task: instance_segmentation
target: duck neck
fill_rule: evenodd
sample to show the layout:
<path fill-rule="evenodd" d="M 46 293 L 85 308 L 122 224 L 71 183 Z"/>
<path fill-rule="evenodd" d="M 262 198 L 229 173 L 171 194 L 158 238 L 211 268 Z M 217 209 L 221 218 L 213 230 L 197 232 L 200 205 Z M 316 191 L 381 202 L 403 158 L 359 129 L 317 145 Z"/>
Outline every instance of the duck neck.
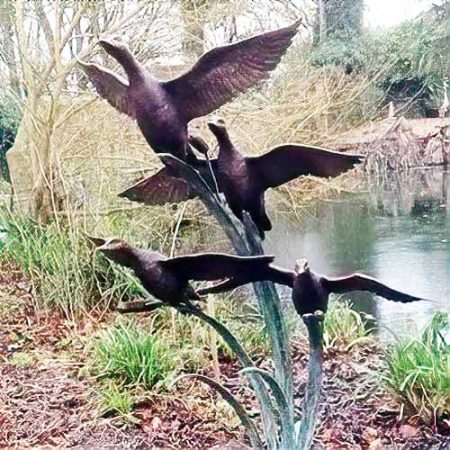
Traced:
<path fill-rule="evenodd" d="M 227 132 L 226 131 L 222 131 L 221 135 L 216 135 L 217 140 L 219 145 L 219 158 L 228 157 L 226 156 L 231 156 L 237 152 L 233 145 Z"/>
<path fill-rule="evenodd" d="M 109 255 L 109 258 L 119 264 L 135 271 L 137 271 L 141 265 L 140 262 L 140 258 L 137 250 L 130 247 L 125 247 L 127 248 L 122 248 Z"/>
<path fill-rule="evenodd" d="M 142 79 L 143 74 L 144 70 L 142 65 L 139 63 L 128 49 L 129 48 L 116 48 L 113 55 L 117 61 L 121 64 L 125 71 L 130 82 Z"/>

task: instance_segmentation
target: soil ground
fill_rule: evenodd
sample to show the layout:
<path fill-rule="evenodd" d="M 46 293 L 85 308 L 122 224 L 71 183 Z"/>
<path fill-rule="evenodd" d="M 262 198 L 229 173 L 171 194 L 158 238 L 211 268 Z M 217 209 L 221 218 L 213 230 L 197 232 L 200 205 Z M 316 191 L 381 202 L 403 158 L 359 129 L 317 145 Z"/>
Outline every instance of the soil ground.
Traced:
<path fill-rule="evenodd" d="M 56 314 L 40 314 L 33 306 L 34 302 L 27 280 L 11 268 L 7 268 L 0 279 L 0 424 L 0 448 L 143 448 L 192 448 L 241 449 L 246 448 L 243 431 L 234 415 L 211 391 L 191 381 L 184 382 L 169 393 L 153 395 L 134 408 L 132 423 L 126 424 L 113 417 L 102 417 L 96 403 L 95 383 L 83 370 L 85 359 L 82 337 L 92 333 L 99 319 L 92 318 L 74 331 L 75 325 L 64 320 Z M 326 353 L 324 392 L 319 422 L 315 437 L 316 448 L 333 449 L 450 449 L 450 438 L 447 431 L 431 429 L 412 420 L 399 419 L 400 408 L 381 387 L 380 378 L 382 364 L 380 348 L 374 343 L 346 351 L 330 350 Z M 239 368 L 235 361 L 223 358 L 219 361 L 223 383 L 247 404 L 251 411 L 258 412 L 246 383 L 237 374 Z M 306 374 L 307 353 L 305 343 L 295 341 L 293 348 L 295 391 L 297 395 L 296 406 L 301 406 Z M 213 377 L 213 368 L 206 368 L 205 373 Z M 262 359 L 260 365 L 266 365 Z"/>

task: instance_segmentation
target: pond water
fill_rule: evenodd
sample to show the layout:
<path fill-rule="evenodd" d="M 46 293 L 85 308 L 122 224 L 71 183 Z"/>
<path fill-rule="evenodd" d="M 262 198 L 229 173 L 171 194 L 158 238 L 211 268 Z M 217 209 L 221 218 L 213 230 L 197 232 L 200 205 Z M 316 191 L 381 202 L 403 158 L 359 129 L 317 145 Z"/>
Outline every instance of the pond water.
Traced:
<path fill-rule="evenodd" d="M 353 271 L 360 271 L 378 278 L 391 287 L 432 300 L 438 303 L 421 302 L 410 304 L 401 304 L 360 292 L 349 295 L 357 309 L 369 313 L 377 319 L 379 334 L 387 338 L 391 335 L 389 330 L 399 333 L 419 333 L 435 310 L 450 309 L 450 173 L 439 169 L 417 169 L 407 173 L 390 175 L 386 178 L 367 181 L 368 188 L 357 194 L 347 194 L 330 201 L 321 201 L 302 212 L 297 220 L 279 218 L 273 220 L 274 229 L 268 236 L 265 247 L 267 253 L 277 255 L 277 264 L 287 267 L 293 267 L 296 259 L 306 256 L 313 271 L 332 276 L 344 275 Z"/>

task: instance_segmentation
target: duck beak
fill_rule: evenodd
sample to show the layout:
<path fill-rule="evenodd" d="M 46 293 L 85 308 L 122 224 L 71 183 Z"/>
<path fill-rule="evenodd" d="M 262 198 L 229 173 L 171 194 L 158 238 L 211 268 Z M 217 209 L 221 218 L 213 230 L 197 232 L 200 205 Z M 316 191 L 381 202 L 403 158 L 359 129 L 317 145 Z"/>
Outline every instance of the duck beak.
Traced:
<path fill-rule="evenodd" d="M 214 134 L 225 128 L 225 123 L 223 119 L 217 118 L 208 122 L 207 124 L 209 128 Z"/>
<path fill-rule="evenodd" d="M 295 267 L 295 271 L 297 274 L 302 273 L 303 273 L 309 270 L 308 260 L 307 262 L 307 260 L 303 258 L 296 261 Z"/>
<path fill-rule="evenodd" d="M 87 240 L 97 248 L 104 245 L 107 241 L 105 239 L 97 237 L 92 236 L 85 233 L 84 234 Z"/>

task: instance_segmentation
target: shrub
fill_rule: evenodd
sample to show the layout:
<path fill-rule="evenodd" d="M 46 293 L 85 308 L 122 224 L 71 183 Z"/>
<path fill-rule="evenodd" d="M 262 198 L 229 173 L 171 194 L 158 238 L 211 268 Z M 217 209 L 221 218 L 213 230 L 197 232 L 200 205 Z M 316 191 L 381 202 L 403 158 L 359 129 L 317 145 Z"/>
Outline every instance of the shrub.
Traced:
<path fill-rule="evenodd" d="M 21 118 L 21 112 L 17 105 L 10 96 L 3 93 L 4 94 L 0 94 L 0 171 L 3 177 L 9 182 L 10 178 L 9 171 L 6 159 L 6 153 L 13 145 Z"/>
<path fill-rule="evenodd" d="M 425 421 L 435 423 L 448 406 L 450 389 L 450 345 L 449 341 L 450 329 L 449 317 L 447 313 L 438 312 L 433 317 L 430 323 L 419 338 L 409 338 L 401 339 L 386 351 L 386 360 L 388 369 L 385 376 L 386 383 L 391 393 L 405 406 L 408 413 L 417 414 Z"/>

